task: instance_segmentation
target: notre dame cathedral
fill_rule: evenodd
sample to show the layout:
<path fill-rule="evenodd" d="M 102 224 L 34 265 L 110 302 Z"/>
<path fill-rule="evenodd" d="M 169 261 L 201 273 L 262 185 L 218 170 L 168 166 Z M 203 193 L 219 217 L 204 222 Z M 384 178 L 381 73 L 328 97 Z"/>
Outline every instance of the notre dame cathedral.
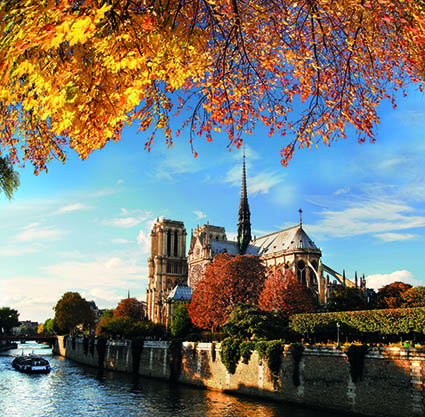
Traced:
<path fill-rule="evenodd" d="M 216 254 L 226 252 L 230 254 L 248 254 L 260 256 L 269 273 L 278 269 L 291 268 L 302 283 L 312 290 L 320 304 L 326 304 L 329 294 L 339 286 L 351 286 L 367 291 L 364 275 L 358 280 L 356 272 L 354 280 L 350 280 L 321 262 L 322 252 L 302 228 L 302 211 L 300 210 L 300 222 L 296 225 L 264 236 L 252 238 L 251 233 L 250 212 L 248 202 L 245 160 L 244 156 L 242 170 L 241 196 L 238 217 L 237 241 L 228 240 L 224 227 L 207 224 L 197 227 L 191 234 L 189 251 L 186 256 L 186 232 L 183 222 L 158 218 L 152 229 L 151 236 L 151 255 L 149 259 L 149 279 L 146 297 L 148 319 L 168 325 L 172 319 L 175 304 L 181 302 L 190 302 L 191 292 L 202 277 L 207 266 L 213 259 Z"/>

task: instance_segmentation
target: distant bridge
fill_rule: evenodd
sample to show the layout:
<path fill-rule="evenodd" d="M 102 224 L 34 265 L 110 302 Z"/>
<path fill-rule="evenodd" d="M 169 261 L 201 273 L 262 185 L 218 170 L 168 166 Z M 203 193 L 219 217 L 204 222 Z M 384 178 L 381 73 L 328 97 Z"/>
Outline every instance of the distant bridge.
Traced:
<path fill-rule="evenodd" d="M 57 335 L 46 335 L 39 334 L 35 335 L 1 335 L 0 338 L 0 342 L 6 340 L 4 341 L 11 342 L 17 342 L 24 343 L 28 341 L 34 341 L 40 343 L 48 343 L 52 345 L 54 344 L 57 339 Z"/>

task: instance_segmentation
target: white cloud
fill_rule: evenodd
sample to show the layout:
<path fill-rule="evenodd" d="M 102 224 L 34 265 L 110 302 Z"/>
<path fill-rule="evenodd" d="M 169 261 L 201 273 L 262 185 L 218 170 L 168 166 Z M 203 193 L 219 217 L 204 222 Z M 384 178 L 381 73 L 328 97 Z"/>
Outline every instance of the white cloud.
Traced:
<path fill-rule="evenodd" d="M 137 237 L 137 242 L 139 245 L 141 249 L 142 253 L 147 254 L 151 253 L 150 252 L 150 248 L 151 242 L 150 235 L 142 230 L 140 230 Z"/>
<path fill-rule="evenodd" d="M 249 175 L 249 171 L 247 168 L 247 187 L 248 195 L 252 196 L 260 193 L 263 194 L 268 194 L 271 188 L 281 183 L 283 179 L 284 175 L 280 172 L 266 170 L 259 172 L 253 176 Z M 236 187 L 240 187 L 242 178 L 242 170 L 241 166 L 233 166 L 227 173 L 224 182 L 229 183 Z"/>
<path fill-rule="evenodd" d="M 202 164 L 191 153 L 187 152 L 182 153 L 178 153 L 172 149 L 166 151 L 164 157 L 160 161 L 158 165 L 158 169 L 154 173 L 156 180 L 173 180 L 176 175 L 188 174 L 197 172 L 203 169 Z"/>
<path fill-rule="evenodd" d="M 413 285 L 414 286 L 421 285 L 421 283 L 413 277 L 412 273 L 406 270 L 399 270 L 388 274 L 375 274 L 367 276 L 366 279 L 367 287 L 373 289 L 377 290 L 388 284 L 395 282 L 401 282 Z"/>
<path fill-rule="evenodd" d="M 63 214 L 77 211 L 86 210 L 90 209 L 91 207 L 81 203 L 74 203 L 76 204 L 71 204 L 63 206 L 57 210 L 56 214 Z"/>
<path fill-rule="evenodd" d="M 349 193 L 351 189 L 349 188 L 351 187 L 346 187 L 339 189 L 336 191 L 335 191 L 334 195 L 337 196 Z"/>
<path fill-rule="evenodd" d="M 199 210 L 194 210 L 193 213 L 197 216 L 198 220 L 208 217 L 207 216 L 206 214 Z"/>
<path fill-rule="evenodd" d="M 122 207 L 120 217 L 110 219 L 106 219 L 101 222 L 105 225 L 117 227 L 122 228 L 131 228 L 136 226 L 144 222 L 152 217 L 152 215 L 150 212 L 142 210 L 128 210 Z"/>
<path fill-rule="evenodd" d="M 48 241 L 57 240 L 61 238 L 66 232 L 62 230 L 53 228 L 53 226 L 41 227 L 39 223 L 33 223 L 29 225 L 24 227 L 23 227 L 21 232 L 20 232 L 14 237 L 14 241 L 21 243 L 26 243 L 36 241 Z"/>
<path fill-rule="evenodd" d="M 104 262 L 104 266 L 108 269 L 111 269 L 116 268 L 120 266 L 122 262 L 120 258 L 116 257 L 114 257 Z"/>
<path fill-rule="evenodd" d="M 380 233 L 382 234 L 377 234 L 374 236 L 386 242 L 389 242 L 402 241 L 414 239 L 419 237 L 418 235 L 407 233 L 404 234 L 400 233 Z"/>
<path fill-rule="evenodd" d="M 42 247 L 33 245 L 29 247 L 21 247 L 23 246 L 16 247 L 12 247 L 0 248 L 0 256 L 14 257 L 15 256 L 22 256 L 41 252 L 42 251 Z"/>
<path fill-rule="evenodd" d="M 349 203 L 350 207 L 340 210 L 324 210 L 320 213 L 322 220 L 314 225 L 308 225 L 308 228 L 311 233 L 328 237 L 346 237 L 367 234 L 371 234 L 384 240 L 397 237 L 395 232 L 415 228 L 425 228 L 425 216 L 413 215 L 414 209 L 404 203 L 393 201 L 387 201 L 380 199 L 370 200 L 364 200 Z M 414 235 L 408 236 L 405 235 L 405 239 L 414 237 Z"/>
<path fill-rule="evenodd" d="M 111 242 L 117 244 L 126 244 L 133 243 L 133 242 L 127 239 L 121 238 L 114 238 L 116 239 L 112 239 Z"/>

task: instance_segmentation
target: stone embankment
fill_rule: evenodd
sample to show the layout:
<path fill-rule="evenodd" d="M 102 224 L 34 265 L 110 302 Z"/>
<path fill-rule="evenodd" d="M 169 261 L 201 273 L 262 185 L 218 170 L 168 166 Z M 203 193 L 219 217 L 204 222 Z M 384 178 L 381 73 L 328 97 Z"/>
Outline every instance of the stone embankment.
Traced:
<path fill-rule="evenodd" d="M 140 354 L 140 359 L 133 368 L 133 355 L 130 341 L 109 341 L 104 352 L 104 359 L 101 365 L 106 369 L 124 372 L 137 372 L 141 375 L 167 380 L 171 379 L 183 383 L 211 389 L 243 394 L 356 415 L 379 417 L 417 417 L 425 415 L 425 398 L 424 391 L 425 369 L 425 348 L 414 349 L 410 348 L 376 347 L 370 348 L 363 360 L 362 378 L 354 382 L 351 375 L 352 367 L 344 350 L 327 346 L 306 346 L 297 368 L 290 351 L 285 348 L 278 376 L 272 376 L 266 362 L 255 351 L 247 365 L 240 362 L 234 375 L 229 374 L 220 360 L 220 346 L 207 343 L 183 343 L 182 347 L 163 342 L 145 341 Z M 96 345 L 88 347 L 81 339 L 67 339 L 66 346 L 60 337 L 55 347 L 55 353 L 90 366 L 99 366 L 99 355 Z M 297 369 L 299 373 L 299 385 L 295 385 L 293 377 Z"/>

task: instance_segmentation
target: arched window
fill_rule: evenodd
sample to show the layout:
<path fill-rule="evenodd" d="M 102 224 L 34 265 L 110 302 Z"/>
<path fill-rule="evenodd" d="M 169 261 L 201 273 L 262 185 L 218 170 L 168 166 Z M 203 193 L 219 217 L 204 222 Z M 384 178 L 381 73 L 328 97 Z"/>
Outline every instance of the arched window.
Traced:
<path fill-rule="evenodd" d="M 305 285 L 307 285 L 306 278 L 306 265 L 304 261 L 302 260 L 301 260 L 297 262 L 297 276 L 299 281 Z"/>

